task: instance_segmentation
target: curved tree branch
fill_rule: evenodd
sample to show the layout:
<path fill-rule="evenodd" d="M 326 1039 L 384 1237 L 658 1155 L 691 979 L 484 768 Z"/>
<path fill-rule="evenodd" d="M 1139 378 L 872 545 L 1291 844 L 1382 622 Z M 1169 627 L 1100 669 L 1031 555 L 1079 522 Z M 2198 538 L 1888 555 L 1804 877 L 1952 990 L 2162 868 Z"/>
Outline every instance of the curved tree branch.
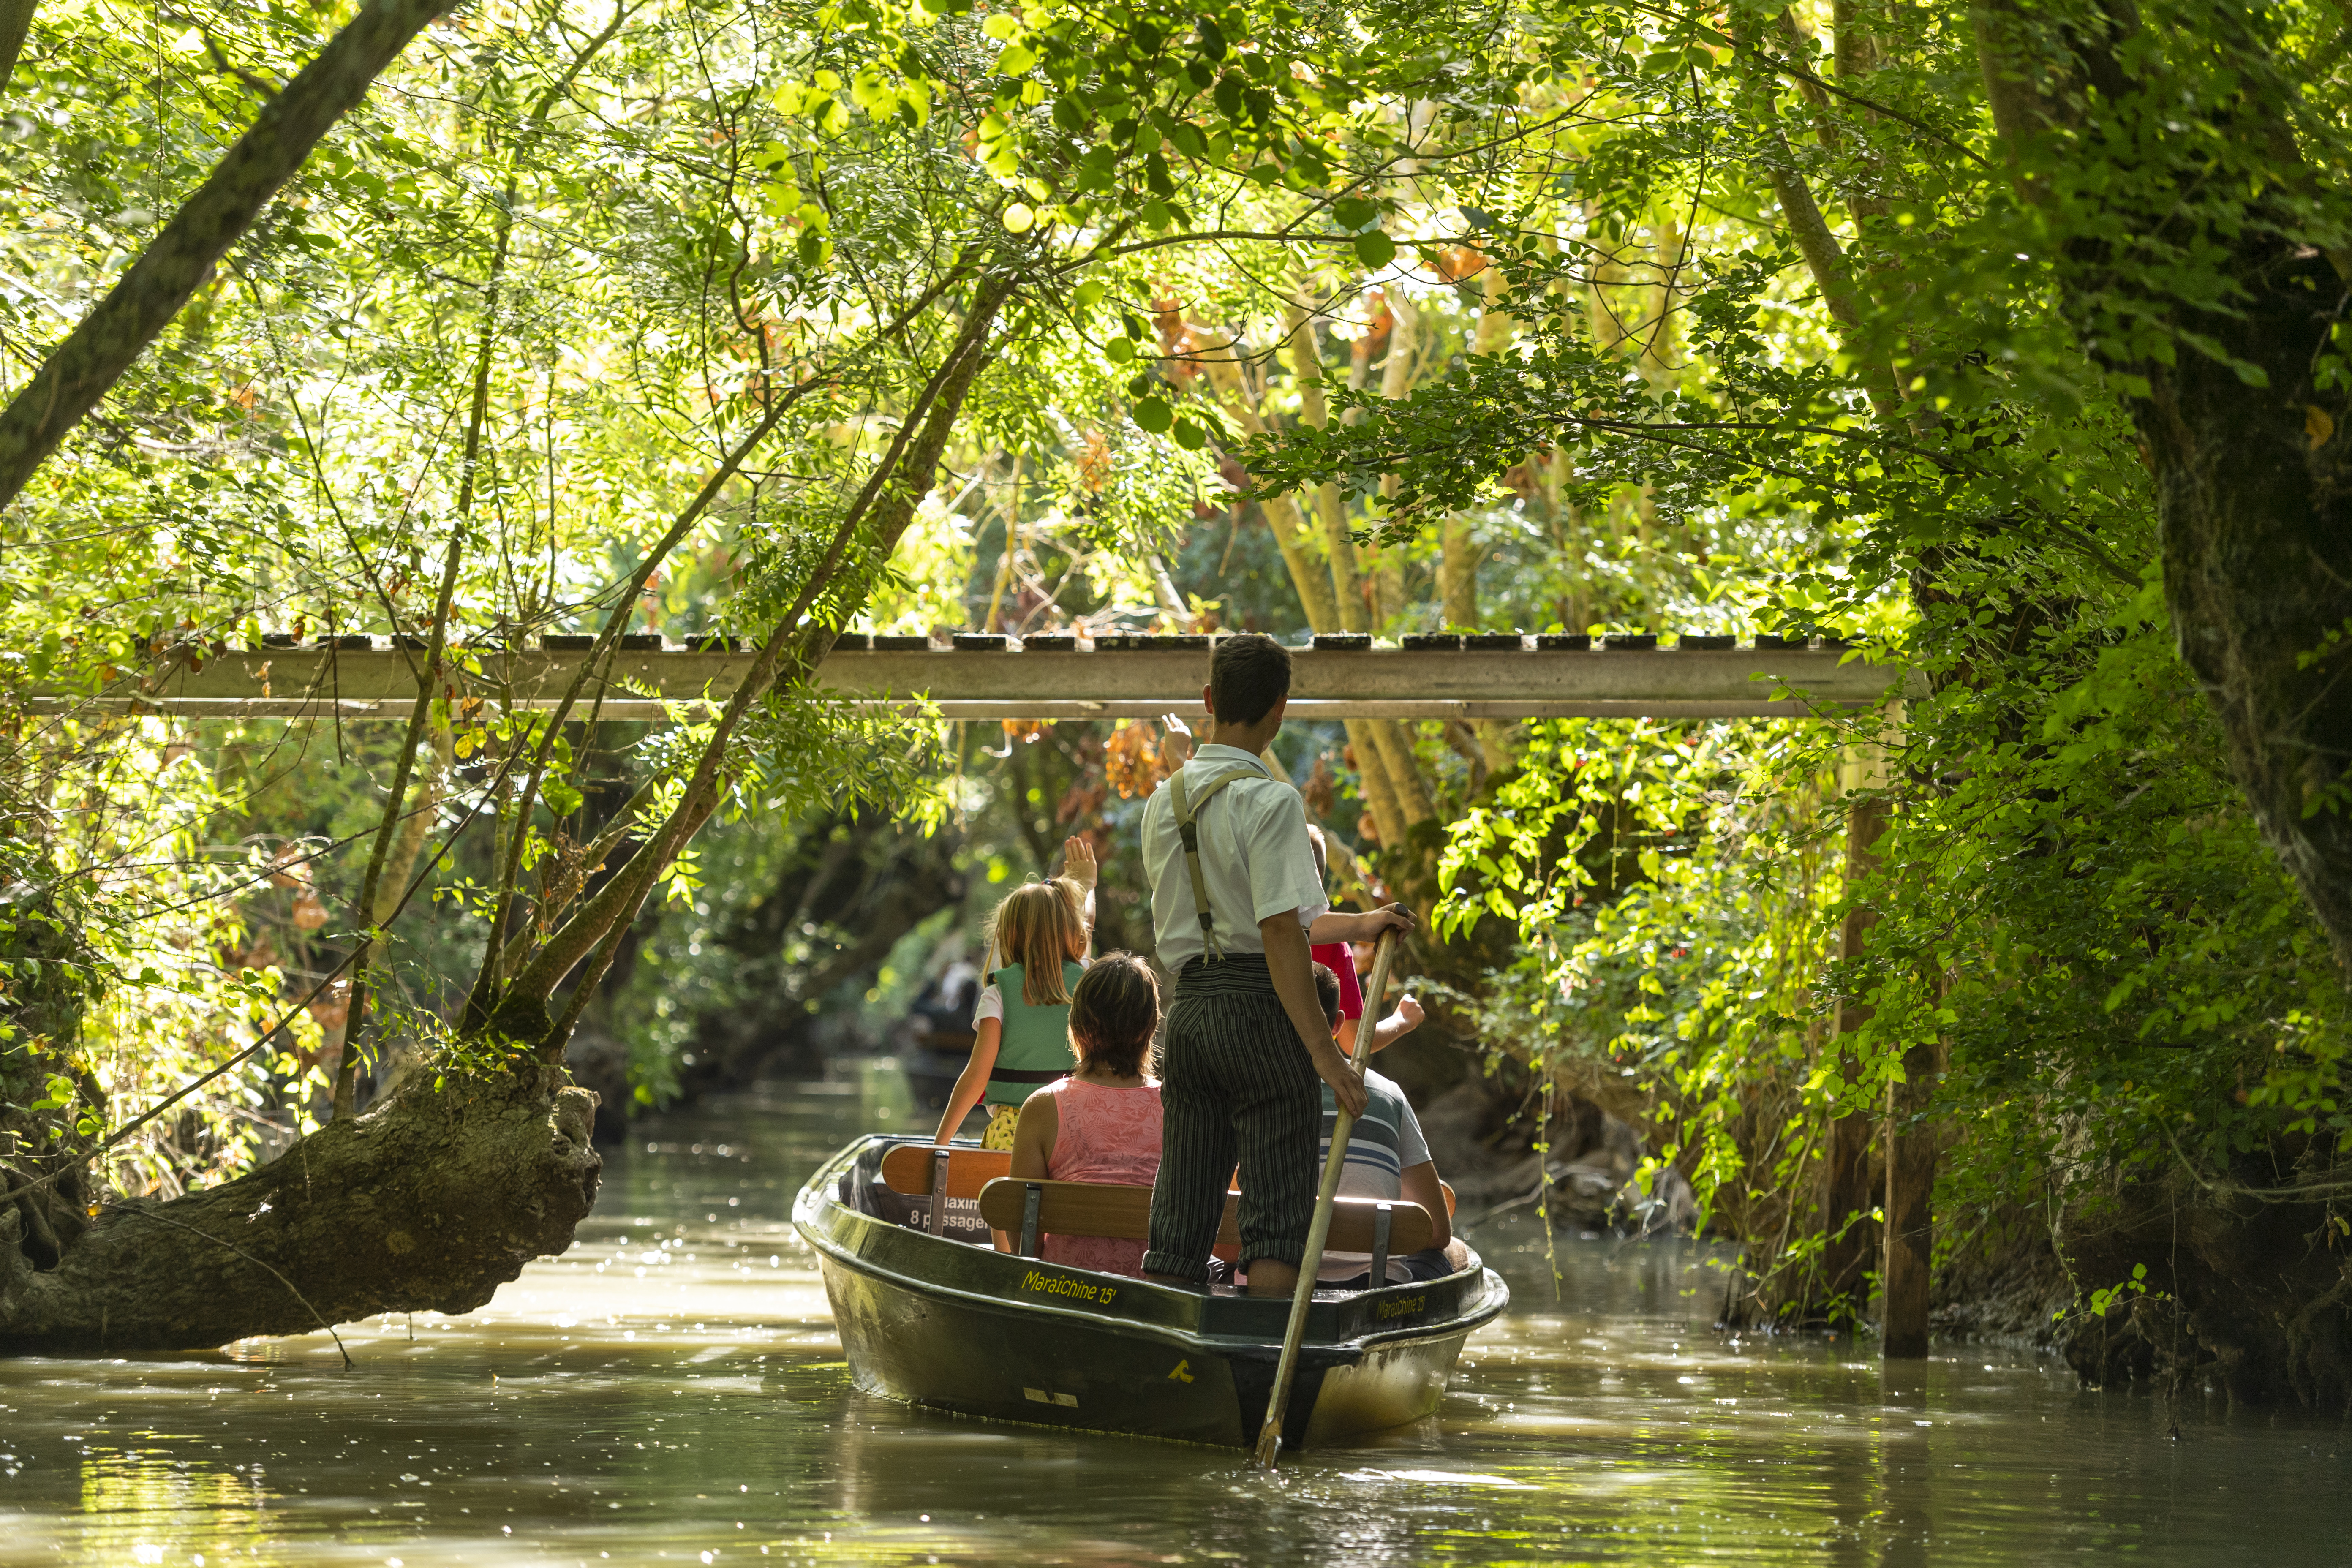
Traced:
<path fill-rule="evenodd" d="M 369 0 L 321 53 L 263 109 L 257 121 L 109 293 L 47 358 L 0 416 L 0 508 L 15 499 L 39 467 L 171 321 L 335 122 L 360 101 L 376 78 L 423 27 L 456 7 L 460 0 Z"/>

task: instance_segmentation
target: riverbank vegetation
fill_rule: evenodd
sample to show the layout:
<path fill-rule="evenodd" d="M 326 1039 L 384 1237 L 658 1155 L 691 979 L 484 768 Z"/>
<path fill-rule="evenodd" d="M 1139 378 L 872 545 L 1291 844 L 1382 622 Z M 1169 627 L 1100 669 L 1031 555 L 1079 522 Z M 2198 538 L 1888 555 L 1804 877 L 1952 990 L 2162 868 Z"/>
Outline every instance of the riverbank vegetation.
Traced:
<path fill-rule="evenodd" d="M 900 1005 L 971 895 L 1034 871 L 1068 830 L 1118 845 L 1171 743 L 1158 724 L 955 726 L 815 702 L 807 682 L 840 632 L 1207 630 L 1832 636 L 1888 676 L 1882 709 L 1813 721 L 1351 721 L 1293 729 L 1281 751 L 1354 894 L 1409 897 L 1436 916 L 1416 961 L 1449 1037 L 1550 1114 L 1598 1106 L 1643 1139 L 1633 1208 L 1685 1182 L 1709 1229 L 1748 1245 L 1735 1316 L 1799 1325 L 1916 1316 L 1933 1268 L 1949 1322 L 2058 1336 L 2088 1378 L 2213 1379 L 2254 1401 L 2352 1402 L 2342 1089 L 2352 856 L 2344 807 L 2346 589 L 2343 95 L 2324 8 L 1755 5 L 1072 7 L 602 0 L 135 12 L 99 0 L 42 0 L 0 95 L 16 182 L 0 197 L 9 1029 L 0 1065 L 0 1341 L 19 1346 L 213 1341 L 407 1304 L 466 1307 L 569 1232 L 594 1192 L 587 1101 L 561 1068 L 584 1019 L 609 1116 L 823 1043 L 810 1021 Z M 327 635 L 402 638 L 423 697 L 410 723 L 138 712 L 140 673 Z M 484 652 L 549 635 L 590 638 L 589 665 L 643 634 L 740 638 L 759 673 L 730 697 L 656 724 L 516 708 L 481 675 Z M 1144 943 L 1135 871 L 1106 860 L 1105 936 Z"/>

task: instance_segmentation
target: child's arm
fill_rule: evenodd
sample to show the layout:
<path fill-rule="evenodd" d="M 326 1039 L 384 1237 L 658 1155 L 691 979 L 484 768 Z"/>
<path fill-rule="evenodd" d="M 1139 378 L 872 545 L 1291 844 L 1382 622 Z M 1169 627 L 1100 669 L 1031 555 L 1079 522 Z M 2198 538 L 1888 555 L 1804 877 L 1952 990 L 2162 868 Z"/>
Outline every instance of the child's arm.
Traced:
<path fill-rule="evenodd" d="M 1409 992 L 1400 998 L 1397 1009 L 1376 1026 L 1370 1048 L 1375 1054 L 1419 1026 L 1424 1020 L 1424 1012 L 1418 1001 Z"/>
<path fill-rule="evenodd" d="M 970 1058 L 953 1088 L 934 1140 L 937 1145 L 949 1144 L 969 1111 L 983 1098 L 999 1050 L 1003 1026 L 1001 1019 L 992 1017 L 982 1020 L 977 1026 Z"/>
<path fill-rule="evenodd" d="M 1050 1157 L 1058 1139 L 1058 1096 L 1043 1089 L 1034 1092 L 1023 1105 L 1016 1128 L 1009 1173 L 1013 1178 L 1026 1180 L 1048 1180 Z"/>
<path fill-rule="evenodd" d="M 1096 887 L 1098 874 L 1097 862 L 1089 840 L 1084 836 L 1072 836 L 1066 840 L 1064 875 L 1078 887 L 1082 895 L 1082 919 L 1088 934 L 1090 946 L 1096 910 Z"/>

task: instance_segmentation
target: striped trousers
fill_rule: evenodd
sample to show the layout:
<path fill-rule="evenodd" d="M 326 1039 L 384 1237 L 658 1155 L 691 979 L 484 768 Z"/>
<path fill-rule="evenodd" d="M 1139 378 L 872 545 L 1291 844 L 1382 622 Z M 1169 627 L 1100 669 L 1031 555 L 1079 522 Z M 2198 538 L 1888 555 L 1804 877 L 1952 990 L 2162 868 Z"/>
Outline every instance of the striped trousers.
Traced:
<path fill-rule="evenodd" d="M 1167 1012 L 1160 1055 L 1162 1153 L 1153 1190 L 1144 1271 L 1203 1282 L 1223 1213 L 1228 1178 L 1239 1164 L 1241 1260 L 1268 1258 L 1297 1267 L 1304 1251 L 1318 1187 L 1322 1085 L 1274 987 L 1263 955 L 1244 953 L 1184 965 Z"/>

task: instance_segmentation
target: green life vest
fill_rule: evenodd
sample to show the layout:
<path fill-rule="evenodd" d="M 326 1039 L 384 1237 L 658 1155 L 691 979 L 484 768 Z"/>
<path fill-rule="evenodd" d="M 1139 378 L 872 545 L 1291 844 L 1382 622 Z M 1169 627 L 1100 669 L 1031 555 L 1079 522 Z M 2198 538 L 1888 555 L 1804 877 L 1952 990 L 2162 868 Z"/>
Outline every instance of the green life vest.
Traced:
<path fill-rule="evenodd" d="M 1023 999 L 1024 972 L 1019 964 L 1008 964 L 989 974 L 988 982 L 998 986 L 1003 1008 L 999 1048 L 984 1097 L 987 1103 L 1019 1105 L 1037 1088 L 1068 1075 L 1075 1064 L 1067 1038 L 1070 1006 L 1066 1004 L 1029 1005 Z M 1064 965 L 1065 990 L 1074 990 L 1085 969 L 1073 961 Z"/>

